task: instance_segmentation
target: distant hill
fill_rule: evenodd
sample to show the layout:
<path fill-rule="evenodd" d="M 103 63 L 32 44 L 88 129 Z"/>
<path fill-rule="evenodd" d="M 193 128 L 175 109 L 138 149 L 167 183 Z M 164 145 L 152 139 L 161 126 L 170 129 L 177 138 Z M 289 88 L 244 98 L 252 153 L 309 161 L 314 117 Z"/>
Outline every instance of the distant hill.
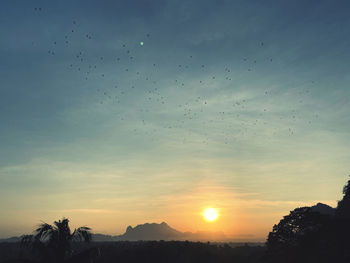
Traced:
<path fill-rule="evenodd" d="M 116 241 L 113 236 L 109 235 L 101 234 L 92 234 L 92 241 L 105 242 Z"/>
<path fill-rule="evenodd" d="M 6 242 L 10 243 L 19 242 L 21 238 L 19 237 L 9 237 L 11 238 L 6 238 L 0 239 L 0 242 Z"/>
<path fill-rule="evenodd" d="M 128 226 L 124 234 L 116 236 L 112 236 L 100 234 L 93 234 L 93 241 L 136 241 L 143 240 L 147 241 L 154 240 L 162 240 L 166 241 L 173 240 L 180 240 L 203 241 L 222 241 L 226 240 L 226 236 L 221 232 L 198 232 L 194 233 L 188 232 L 181 232 L 169 226 L 165 221 L 159 224 L 155 223 L 148 223 L 137 225 L 136 227 Z"/>
<path fill-rule="evenodd" d="M 128 226 L 125 233 L 119 236 L 116 236 L 115 239 L 120 240 L 136 241 L 139 240 L 177 240 L 182 238 L 183 233 L 171 228 L 167 223 L 163 222 L 161 224 L 153 223 L 148 223 L 135 226 L 137 227 Z"/>

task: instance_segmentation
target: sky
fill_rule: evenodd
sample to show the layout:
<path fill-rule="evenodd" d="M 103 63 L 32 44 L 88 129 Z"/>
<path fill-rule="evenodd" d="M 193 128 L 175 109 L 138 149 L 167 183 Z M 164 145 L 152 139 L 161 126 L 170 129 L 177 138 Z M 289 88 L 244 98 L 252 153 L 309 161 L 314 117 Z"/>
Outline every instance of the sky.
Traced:
<path fill-rule="evenodd" d="M 350 171 L 350 109 L 349 66 L 350 26 L 348 1 L 270 1 L 243 1 L 215 0 L 185 1 L 165 0 L 113 1 L 109 0 L 43 1 L 12 1 L 1 2 L 0 18 L 0 238 L 29 233 L 42 221 L 49 222 L 68 216 L 73 226 L 88 225 L 97 233 L 122 234 L 128 226 L 150 222 L 164 222 L 181 231 L 223 231 L 227 237 L 264 240 L 274 224 L 295 208 L 322 202 L 334 207 L 342 197 L 342 188 Z M 210 223 L 202 219 L 202 210 L 212 206 L 219 211 L 219 219 Z"/>

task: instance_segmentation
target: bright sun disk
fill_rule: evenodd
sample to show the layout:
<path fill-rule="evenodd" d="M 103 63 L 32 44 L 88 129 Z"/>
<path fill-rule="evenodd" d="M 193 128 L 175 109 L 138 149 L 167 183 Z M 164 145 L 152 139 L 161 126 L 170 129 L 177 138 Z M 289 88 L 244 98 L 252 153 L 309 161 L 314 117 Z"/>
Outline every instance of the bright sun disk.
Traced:
<path fill-rule="evenodd" d="M 212 208 L 208 208 L 204 210 L 203 215 L 206 221 L 212 222 L 216 220 L 218 218 L 218 214 L 216 210 L 217 209 Z"/>

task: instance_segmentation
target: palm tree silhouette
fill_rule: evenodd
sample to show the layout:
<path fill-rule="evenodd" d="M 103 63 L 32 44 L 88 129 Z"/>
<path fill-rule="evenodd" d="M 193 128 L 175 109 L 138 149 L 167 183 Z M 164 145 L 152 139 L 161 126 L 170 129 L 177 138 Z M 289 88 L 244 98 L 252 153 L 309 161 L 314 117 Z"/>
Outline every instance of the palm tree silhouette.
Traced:
<path fill-rule="evenodd" d="M 26 235 L 22 236 L 21 243 L 22 246 L 28 247 L 32 248 L 35 253 L 39 256 L 41 260 L 49 262 L 63 262 L 67 258 L 71 256 L 73 252 L 72 247 L 72 242 L 76 241 L 80 241 L 91 242 L 91 235 L 90 228 L 85 226 L 77 228 L 72 233 L 69 226 L 69 221 L 66 217 L 61 220 L 55 221 L 53 225 L 48 224 L 44 222 L 35 230 L 33 235 Z"/>

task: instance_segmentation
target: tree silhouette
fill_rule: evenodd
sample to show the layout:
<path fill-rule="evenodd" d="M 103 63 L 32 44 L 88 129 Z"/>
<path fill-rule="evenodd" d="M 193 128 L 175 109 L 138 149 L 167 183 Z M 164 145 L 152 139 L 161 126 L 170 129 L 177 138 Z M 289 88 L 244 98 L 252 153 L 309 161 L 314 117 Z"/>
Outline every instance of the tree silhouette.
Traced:
<path fill-rule="evenodd" d="M 338 255 L 342 258 L 344 262 L 350 262 L 350 179 L 347 183 L 343 189 L 343 199 L 338 202 L 338 205 L 336 210 L 335 229 L 337 237 L 334 241 L 338 248 Z"/>
<path fill-rule="evenodd" d="M 69 225 L 69 221 L 66 217 L 61 220 L 55 221 L 53 225 L 48 224 L 44 222 L 35 230 L 33 235 L 23 235 L 21 241 L 21 245 L 24 246 L 31 247 L 35 253 L 39 256 L 41 260 L 51 262 L 63 262 L 67 258 L 72 255 L 73 250 L 71 246 L 72 242 L 77 241 L 81 241 L 90 242 L 91 238 L 90 227 L 80 227 L 71 232 Z"/>
<path fill-rule="evenodd" d="M 301 207 L 291 211 L 289 215 L 283 217 L 283 219 L 276 225 L 274 225 L 272 232 L 269 233 L 267 241 L 267 252 L 269 256 L 270 262 L 309 262 L 309 257 L 312 253 L 311 251 L 320 244 L 318 244 L 320 240 L 319 237 L 325 230 L 328 226 L 331 219 L 329 215 L 320 214 L 319 212 L 315 212 L 311 207 Z M 315 260 L 314 255 L 312 255 L 314 261 Z M 309 244 L 306 247 L 305 244 Z M 304 250 L 307 247 L 307 251 Z"/>
<path fill-rule="evenodd" d="M 348 180 L 347 184 L 344 186 L 343 191 L 343 199 L 338 202 L 338 207 L 337 205 L 336 213 L 337 217 L 344 219 L 350 219 L 350 180 Z"/>
<path fill-rule="evenodd" d="M 274 225 L 272 232 L 269 233 L 267 241 L 267 252 L 265 256 L 265 262 L 285 263 L 290 262 L 329 262 L 346 263 L 350 262 L 350 179 L 343 189 L 343 199 L 339 201 L 334 215 L 324 214 L 319 213 L 311 207 L 306 207 L 298 208 L 292 211 L 286 216 L 276 225 Z"/>

